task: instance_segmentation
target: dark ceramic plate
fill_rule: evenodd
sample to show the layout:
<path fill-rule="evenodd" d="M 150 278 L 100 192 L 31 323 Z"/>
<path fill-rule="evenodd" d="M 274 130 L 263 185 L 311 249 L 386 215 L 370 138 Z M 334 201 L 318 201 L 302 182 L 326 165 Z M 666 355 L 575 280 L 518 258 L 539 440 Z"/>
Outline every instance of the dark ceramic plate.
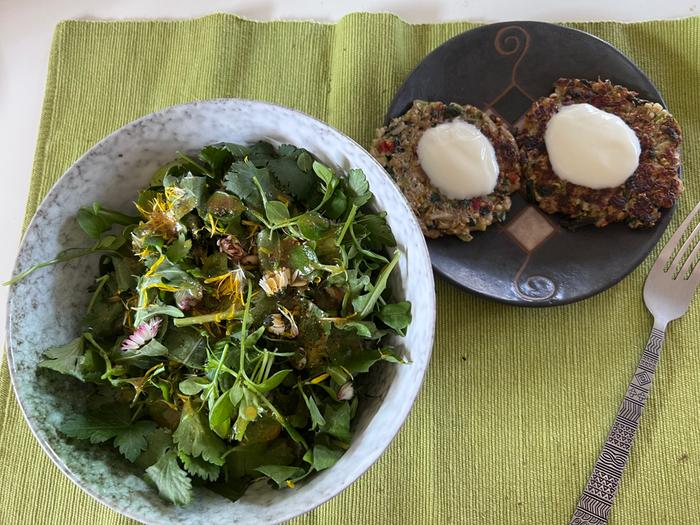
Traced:
<path fill-rule="evenodd" d="M 662 235 L 672 215 L 672 210 L 666 211 L 655 228 L 646 230 L 632 230 L 622 223 L 599 229 L 589 226 L 572 232 L 559 225 L 563 217 L 543 214 L 516 193 L 506 222 L 492 226 L 467 243 L 450 237 L 427 241 L 434 270 L 456 285 L 476 293 L 502 302 L 527 306 L 551 306 L 574 302 L 598 293 L 617 283 L 643 261 Z M 536 22 L 509 22 L 484 26 L 458 35 L 430 53 L 407 78 L 395 97 L 387 115 L 387 121 L 404 113 L 415 99 L 471 104 L 496 113 L 513 124 L 525 113 L 533 100 L 551 93 L 553 84 L 560 77 L 609 80 L 637 91 L 641 97 L 665 105 L 659 92 L 641 70 L 625 56 L 607 43 L 587 33 L 551 24 Z"/>

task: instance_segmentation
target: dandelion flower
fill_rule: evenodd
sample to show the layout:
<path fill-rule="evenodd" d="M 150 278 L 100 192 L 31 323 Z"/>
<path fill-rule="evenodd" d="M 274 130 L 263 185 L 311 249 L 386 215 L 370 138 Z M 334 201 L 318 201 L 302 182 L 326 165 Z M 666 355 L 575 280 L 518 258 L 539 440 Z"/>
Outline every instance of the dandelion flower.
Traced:
<path fill-rule="evenodd" d="M 289 268 L 281 268 L 272 272 L 266 272 L 259 282 L 260 287 L 263 289 L 267 296 L 272 296 L 285 290 L 289 283 L 291 276 Z"/>

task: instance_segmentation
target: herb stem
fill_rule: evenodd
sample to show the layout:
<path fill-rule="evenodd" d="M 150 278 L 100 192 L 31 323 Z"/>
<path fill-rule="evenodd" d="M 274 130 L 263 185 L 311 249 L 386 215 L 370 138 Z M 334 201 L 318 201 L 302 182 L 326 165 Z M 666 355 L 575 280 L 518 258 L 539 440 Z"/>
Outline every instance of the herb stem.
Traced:
<path fill-rule="evenodd" d="M 243 375 L 246 380 L 248 379 L 245 370 L 245 345 L 247 337 L 247 328 L 250 306 L 252 295 L 252 285 L 249 279 L 248 284 L 248 289 L 247 296 L 242 319 L 241 336 L 241 347 L 240 354 L 239 373 Z"/>
<path fill-rule="evenodd" d="M 336 242 L 336 247 L 341 245 L 346 233 L 355 217 L 358 210 L 357 206 L 353 204 L 343 227 Z"/>
<path fill-rule="evenodd" d="M 88 315 L 92 310 L 101 291 L 104 286 L 109 279 L 110 275 L 106 274 L 96 280 L 97 284 L 95 291 L 92 296 L 87 308 Z"/>

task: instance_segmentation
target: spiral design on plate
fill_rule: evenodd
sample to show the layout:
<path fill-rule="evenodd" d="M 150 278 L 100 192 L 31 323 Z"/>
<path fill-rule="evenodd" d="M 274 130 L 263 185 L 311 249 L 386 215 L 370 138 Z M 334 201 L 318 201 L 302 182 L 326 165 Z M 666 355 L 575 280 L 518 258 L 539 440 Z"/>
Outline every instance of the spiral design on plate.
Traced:
<path fill-rule="evenodd" d="M 530 41 L 530 36 L 528 32 L 520 26 L 515 25 L 511 25 L 502 28 L 496 34 L 494 44 L 496 51 L 503 56 L 509 56 L 518 54 L 518 57 L 512 68 L 512 83 L 516 84 L 516 72 L 519 65 L 529 49 Z"/>
<path fill-rule="evenodd" d="M 522 281 L 518 280 L 516 283 L 516 288 L 519 295 L 526 299 L 533 301 L 543 301 L 553 297 L 557 290 L 557 285 L 550 279 L 544 276 L 538 275 L 533 275 Z"/>

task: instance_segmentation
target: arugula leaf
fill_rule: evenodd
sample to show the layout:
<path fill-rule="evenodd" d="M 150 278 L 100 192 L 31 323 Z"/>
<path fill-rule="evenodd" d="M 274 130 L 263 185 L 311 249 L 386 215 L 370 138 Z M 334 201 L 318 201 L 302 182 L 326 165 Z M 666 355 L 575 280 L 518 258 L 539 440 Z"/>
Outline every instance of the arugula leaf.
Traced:
<path fill-rule="evenodd" d="M 186 401 L 183 408 L 180 422 L 176 430 L 173 434 L 173 440 L 178 446 L 178 450 L 194 457 L 201 456 L 204 460 L 217 465 L 224 465 L 223 455 L 226 451 L 226 447 L 223 441 L 215 435 L 209 427 L 204 421 L 200 413 L 192 405 L 189 401 Z"/>
<path fill-rule="evenodd" d="M 220 474 L 221 470 L 220 466 L 205 461 L 199 457 L 193 457 L 181 452 L 177 455 L 182 462 L 185 469 L 190 474 L 201 478 L 208 481 L 216 481 Z"/>
<path fill-rule="evenodd" d="M 146 436 L 157 428 L 153 421 L 143 420 L 132 422 L 129 407 L 122 404 L 113 404 L 104 407 L 100 410 L 86 415 L 79 414 L 66 419 L 59 427 L 62 433 L 70 437 L 87 440 L 94 444 L 104 442 L 114 438 L 114 445 L 129 461 L 134 462 L 147 447 Z"/>
<path fill-rule="evenodd" d="M 151 367 L 154 362 L 153 357 L 168 356 L 168 348 L 163 345 L 154 338 L 145 345 L 135 350 L 126 350 L 118 352 L 119 357 L 115 358 L 115 363 L 127 366 L 133 366 L 138 368 L 147 369 Z"/>
<path fill-rule="evenodd" d="M 350 429 L 351 413 L 351 408 L 349 402 L 344 402 L 334 407 L 331 403 L 326 405 L 324 413 L 325 425 L 321 426 L 321 431 L 337 438 L 344 442 L 349 443 L 351 439 Z"/>
<path fill-rule="evenodd" d="M 388 326 L 396 331 L 400 335 L 405 336 L 405 331 L 412 319 L 411 314 L 411 303 L 407 301 L 403 301 L 395 304 L 386 304 L 378 311 L 378 318 Z"/>
<path fill-rule="evenodd" d="M 178 457 L 176 452 L 171 449 L 162 456 L 157 462 L 146 469 L 146 477 L 152 481 L 157 487 L 161 496 L 177 505 L 183 506 L 189 504 L 192 498 L 192 487 L 190 478 L 185 471 L 180 466 L 177 461 Z"/>
<path fill-rule="evenodd" d="M 393 258 L 381 271 L 371 292 L 356 298 L 352 301 L 353 308 L 361 319 L 372 313 L 374 307 L 387 285 L 388 279 L 391 272 L 398 262 L 401 252 L 395 251 Z"/>
<path fill-rule="evenodd" d="M 333 448 L 320 444 L 316 444 L 313 449 L 307 452 L 304 457 L 304 460 L 310 463 L 312 468 L 317 471 L 321 471 L 333 466 L 342 456 L 344 452 L 341 449 Z"/>
<path fill-rule="evenodd" d="M 287 487 L 287 482 L 299 478 L 305 474 L 305 470 L 300 467 L 277 465 L 266 465 L 255 468 L 257 471 L 270 478 L 277 484 L 279 488 Z"/>

